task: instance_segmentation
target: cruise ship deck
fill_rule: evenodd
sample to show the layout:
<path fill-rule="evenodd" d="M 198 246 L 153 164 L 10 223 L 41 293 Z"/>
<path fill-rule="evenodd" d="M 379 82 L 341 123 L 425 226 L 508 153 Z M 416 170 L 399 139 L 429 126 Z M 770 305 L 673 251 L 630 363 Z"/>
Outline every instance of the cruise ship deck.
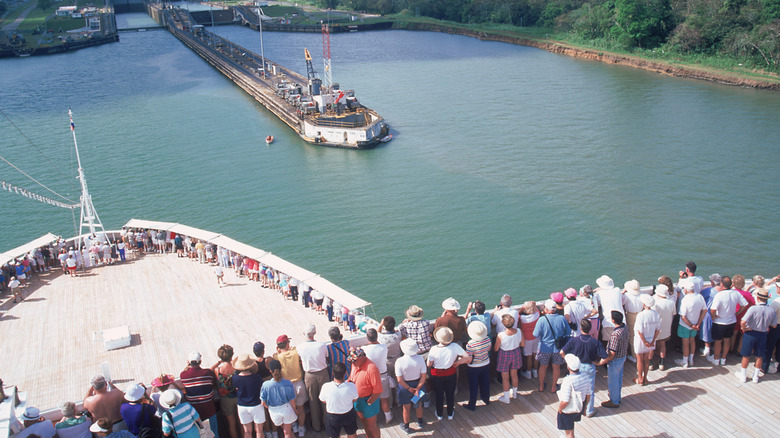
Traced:
<path fill-rule="evenodd" d="M 291 337 L 293 345 L 302 340 L 301 329 L 310 322 L 318 326 L 317 340 L 325 340 L 329 321 L 295 302 L 283 300 L 280 294 L 226 271 L 227 286 L 219 288 L 211 267 L 170 254 L 150 254 L 113 266 L 94 268 L 74 279 L 57 271 L 35 276 L 21 304 L 13 304 L 7 292 L 3 294 L 0 318 L 0 376 L 7 385 L 14 385 L 28 394 L 28 403 L 43 409 L 56 408 L 64 400 L 82 401 L 92 376 L 100 372 L 100 363 L 108 362 L 113 380 L 121 388 L 130 381 L 149 382 L 162 372 L 178 375 L 184 367 L 188 353 L 197 349 L 203 354 L 205 367 L 217 362 L 216 349 L 226 343 L 233 346 L 237 354 L 249 352 L 254 342 L 261 339 L 272 352 L 274 339 L 284 332 Z M 700 356 L 695 357 L 696 367 L 685 370 L 673 365 L 665 371 L 650 371 L 648 386 L 640 387 L 632 382 L 636 367 L 627 361 L 624 380 L 623 401 L 619 410 L 598 407 L 607 397 L 606 369 L 599 368 L 596 389 L 597 416 L 584 419 L 576 426 L 577 435 L 591 437 L 695 437 L 715 434 L 725 436 L 762 436 L 780 429 L 780 419 L 773 402 L 780 399 L 780 384 L 776 374 L 767 374 L 759 384 L 736 382 L 737 359 L 730 355 L 727 367 L 712 367 Z M 536 381 L 520 380 L 520 395 L 508 405 L 496 401 L 473 412 L 457 407 L 454 421 L 436 421 L 431 408 L 424 415 L 429 424 L 415 436 L 474 436 L 497 437 L 523 435 L 562 436 L 556 428 L 557 397 L 552 392 L 538 393 Z M 133 343 L 128 347 L 106 352 L 98 332 L 122 325 L 129 325 Z M 396 406 L 391 426 L 379 420 L 382 436 L 407 437 L 398 427 L 401 411 Z M 456 398 L 462 403 L 469 395 L 464 372 Z M 666 366 L 681 355 L 671 352 Z M 493 400 L 502 389 L 493 383 Z M 308 431 L 307 436 L 326 436 Z"/>

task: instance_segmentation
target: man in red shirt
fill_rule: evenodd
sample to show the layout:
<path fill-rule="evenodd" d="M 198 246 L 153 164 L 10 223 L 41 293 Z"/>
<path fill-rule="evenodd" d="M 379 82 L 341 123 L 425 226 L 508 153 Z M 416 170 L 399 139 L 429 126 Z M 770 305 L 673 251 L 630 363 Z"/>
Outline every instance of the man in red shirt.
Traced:
<path fill-rule="evenodd" d="M 378 438 L 380 435 L 376 417 L 380 410 L 380 406 L 379 399 L 382 392 L 382 386 L 380 373 L 376 365 L 366 358 L 364 351 L 359 347 L 353 347 L 347 360 L 352 363 L 352 367 L 348 381 L 356 385 L 358 393 L 358 398 L 355 403 L 355 407 L 358 416 L 363 424 L 367 438 Z"/>
<path fill-rule="evenodd" d="M 201 356 L 199 352 L 194 352 L 189 355 L 187 367 L 180 374 L 180 378 L 185 390 L 187 400 L 198 413 L 200 417 L 201 421 L 209 420 L 210 429 L 214 432 L 215 438 L 219 438 L 219 432 L 217 418 L 216 404 L 213 397 L 214 390 L 217 389 L 217 381 L 215 373 L 210 369 L 205 369 L 201 368 Z"/>

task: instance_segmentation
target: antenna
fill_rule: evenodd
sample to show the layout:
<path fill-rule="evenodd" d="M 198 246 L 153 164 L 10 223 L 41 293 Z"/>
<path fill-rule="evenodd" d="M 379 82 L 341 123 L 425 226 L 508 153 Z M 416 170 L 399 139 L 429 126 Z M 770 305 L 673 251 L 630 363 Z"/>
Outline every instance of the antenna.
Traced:
<path fill-rule="evenodd" d="M 80 157 L 75 132 L 75 127 L 71 110 L 69 107 L 70 127 L 72 132 L 78 167 L 78 178 L 81 184 L 82 192 L 80 199 L 81 213 L 79 234 L 82 235 L 85 227 L 88 227 L 90 235 L 95 234 L 96 227 L 99 227 L 105 238 L 105 230 L 92 203 L 91 195 L 89 194 L 83 168 L 80 161 Z M 79 248 L 80 250 L 84 239 L 79 239 Z"/>
<path fill-rule="evenodd" d="M 324 71 L 324 76 L 325 88 L 329 91 L 331 90 L 332 82 L 331 59 L 329 25 L 322 20 L 322 35 L 323 49 Z"/>

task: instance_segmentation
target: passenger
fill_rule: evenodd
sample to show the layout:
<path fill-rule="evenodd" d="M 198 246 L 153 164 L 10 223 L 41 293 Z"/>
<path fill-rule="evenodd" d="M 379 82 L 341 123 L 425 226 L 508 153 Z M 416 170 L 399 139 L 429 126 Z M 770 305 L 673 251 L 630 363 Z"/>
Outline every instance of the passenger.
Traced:
<path fill-rule="evenodd" d="M 580 331 L 580 324 L 581 320 L 590 317 L 592 308 L 588 300 L 579 300 L 577 291 L 573 288 L 568 288 L 564 293 L 570 302 L 564 306 L 564 315 L 572 328 L 572 336 L 578 336 Z"/>
<path fill-rule="evenodd" d="M 306 338 L 304 342 L 300 343 L 297 348 L 301 360 L 301 364 L 304 371 L 304 382 L 309 402 L 311 417 L 311 423 L 312 429 L 316 432 L 321 432 L 325 425 L 323 413 L 323 407 L 320 401 L 320 392 L 323 386 L 329 382 L 328 365 L 328 349 L 326 343 L 315 341 L 316 328 L 313 324 L 309 324 L 304 330 L 303 333 Z"/>
<path fill-rule="evenodd" d="M 698 330 L 699 330 L 707 312 L 707 306 L 703 295 L 694 293 L 694 286 L 693 282 L 683 278 L 677 285 L 683 290 L 684 295 L 681 301 L 680 309 L 679 313 L 680 317 L 677 333 L 682 341 L 682 349 L 683 357 L 676 363 L 684 368 L 693 367 L 693 360 L 696 346 L 695 339 Z M 659 285 L 656 289 L 656 295 L 659 296 L 666 294 L 666 285 Z M 711 291 L 707 291 L 708 297 Z"/>
<path fill-rule="evenodd" d="M 295 389 L 290 381 L 282 377 L 282 364 L 276 359 L 270 361 L 269 368 L 272 373 L 273 379 L 264 382 L 261 388 L 260 397 L 263 404 L 269 411 L 270 417 L 273 423 L 277 426 L 282 427 L 285 438 L 292 438 L 294 435 L 292 428 L 297 419 L 297 409 L 294 402 L 296 398 Z"/>
<path fill-rule="evenodd" d="M 205 246 L 205 245 L 202 241 L 198 240 L 195 245 L 195 253 L 197 254 L 197 258 L 200 263 L 206 263 Z"/>
<path fill-rule="evenodd" d="M 744 341 L 740 353 L 742 357 L 741 365 L 741 369 L 735 373 L 740 381 L 744 383 L 747 379 L 746 372 L 752 354 L 756 357 L 752 379 L 754 383 L 758 383 L 762 371 L 766 345 L 767 334 L 770 327 L 777 328 L 777 316 L 774 309 L 766 305 L 769 298 L 769 294 L 767 290 L 763 288 L 756 288 L 757 305 L 750 308 L 745 314 L 741 322 L 742 327 L 744 334 Z"/>
<path fill-rule="evenodd" d="M 605 274 L 596 280 L 599 287 L 595 290 L 595 303 L 601 309 L 601 313 L 606 316 L 602 322 L 601 341 L 608 341 L 615 326 L 607 315 L 611 315 L 611 310 L 616 310 L 623 314 L 625 319 L 625 314 L 624 307 L 629 299 L 622 293 L 619 288 L 615 287 L 612 279 Z"/>
<path fill-rule="evenodd" d="M 443 301 L 442 304 L 443 311 L 442 316 L 436 319 L 434 326 L 434 332 L 437 328 L 445 326 L 450 328 L 453 333 L 454 338 L 454 342 L 460 345 L 464 344 L 465 339 L 467 332 L 467 324 L 465 318 L 457 314 L 457 312 L 461 307 L 458 301 L 451 297 Z"/>
<path fill-rule="evenodd" d="M 519 329 L 521 330 L 525 344 L 522 351 L 525 363 L 525 370 L 521 374 L 525 379 L 538 378 L 538 373 L 539 363 L 536 357 L 538 350 L 539 342 L 533 333 L 540 316 L 539 310 L 535 301 L 526 301 L 520 309 L 520 317 Z"/>
<path fill-rule="evenodd" d="M 112 383 L 108 381 L 101 375 L 97 375 L 92 379 L 91 384 L 86 397 L 83 402 L 83 407 L 90 412 L 92 418 L 98 418 L 107 417 L 111 422 L 113 431 L 128 429 L 123 420 L 120 409 L 124 399 L 124 393 L 120 390 Z M 113 387 L 111 391 L 107 390 L 109 385 Z"/>
<path fill-rule="evenodd" d="M 347 368 L 347 375 L 349 375 L 351 371 L 351 364 L 347 360 L 349 355 L 350 347 L 349 341 L 344 339 L 338 327 L 334 326 L 329 329 L 328 332 L 331 343 L 327 346 L 330 359 L 329 368 L 329 374 L 332 374 L 332 365 L 337 362 L 340 362 L 345 364 Z"/>
<path fill-rule="evenodd" d="M 160 400 L 161 406 L 168 411 L 162 416 L 162 432 L 165 437 L 169 437 L 173 434 L 175 438 L 199 438 L 200 433 L 199 430 L 204 428 L 201 418 L 196 409 L 189 403 L 182 400 L 182 393 L 175 389 L 168 389 L 161 395 Z"/>
<path fill-rule="evenodd" d="M 411 414 L 412 406 L 414 406 L 416 414 L 418 426 L 420 429 L 425 426 L 426 422 L 423 418 L 423 406 L 421 402 L 426 395 L 424 390 L 427 378 L 427 367 L 423 358 L 418 355 L 418 347 L 416 342 L 412 339 L 406 339 L 401 342 L 400 347 L 404 355 L 395 362 L 395 369 L 396 379 L 398 383 L 398 403 L 402 408 L 403 422 L 401 426 L 402 431 L 412 434 L 412 430 L 409 426 L 411 419 Z"/>
<path fill-rule="evenodd" d="M 550 299 L 552 299 L 556 304 L 556 313 L 560 315 L 564 315 L 564 294 L 561 292 L 554 292 L 550 294 Z"/>
<path fill-rule="evenodd" d="M 697 266 L 694 261 L 687 262 L 683 271 L 679 271 L 679 279 L 688 278 L 693 282 L 694 286 L 694 293 L 700 293 L 703 288 L 703 278 L 696 275 Z"/>
<path fill-rule="evenodd" d="M 744 306 L 737 304 L 737 320 L 735 329 L 731 339 L 731 352 L 738 354 L 741 349 L 742 339 L 742 328 L 741 321 L 742 317 L 747 311 L 751 307 L 756 304 L 755 299 L 752 294 L 747 291 L 745 285 L 746 280 L 744 276 L 739 274 L 732 278 L 733 287 L 731 288 L 738 292 L 744 297 L 748 304 Z"/>
<path fill-rule="evenodd" d="M 580 362 L 579 373 L 582 377 L 589 379 L 591 396 L 588 403 L 586 403 L 585 416 L 592 417 L 595 413 L 594 403 L 595 399 L 596 367 L 607 363 L 606 359 L 608 355 L 602 343 L 590 336 L 590 321 L 584 318 L 580 323 L 580 334 L 570 339 L 565 346 L 561 349 L 560 354 L 564 359 L 566 355 L 571 354 L 576 355 Z"/>
<path fill-rule="evenodd" d="M 486 407 L 490 402 L 490 358 L 491 342 L 488 332 L 487 326 L 481 321 L 476 320 L 469 323 L 467 330 L 470 338 L 470 340 L 466 345 L 465 351 L 472 356 L 472 360 L 468 365 L 469 397 L 469 402 L 460 406 L 472 411 L 476 410 L 476 403 L 478 395 Z"/>
<path fill-rule="evenodd" d="M 237 391 L 233 381 L 233 377 L 236 372 L 232 364 L 234 351 L 232 346 L 225 344 L 218 348 L 217 354 L 219 361 L 212 365 L 211 369 L 215 374 L 217 378 L 217 389 L 219 396 L 220 411 L 226 419 L 231 438 L 238 438 L 237 405 L 238 407 Z M 218 264 L 215 268 L 222 268 Z M 259 399 L 257 403 L 259 406 Z"/>
<path fill-rule="evenodd" d="M 264 381 L 272 378 L 272 374 L 267 367 L 267 363 L 272 358 L 264 356 L 265 350 L 265 346 L 261 341 L 257 341 L 253 346 L 253 352 L 255 356 L 258 363 L 258 373 L 262 376 Z"/>
<path fill-rule="evenodd" d="M 28 406 L 21 417 L 24 428 L 23 430 L 14 435 L 14 437 L 24 438 L 35 435 L 41 438 L 53 438 L 55 435 L 55 427 L 52 422 L 41 417 L 39 409 L 35 407 Z"/>
<path fill-rule="evenodd" d="M 198 413 L 202 422 L 208 420 L 210 428 L 214 432 L 215 438 L 219 438 L 219 434 L 216 405 L 213 394 L 217 389 L 217 381 L 215 373 L 210 369 L 201 368 L 201 354 L 198 352 L 192 352 L 188 358 L 188 364 L 184 370 L 180 373 L 181 382 L 185 389 L 187 400 Z"/>
<path fill-rule="evenodd" d="M 559 402 L 557 418 L 557 425 L 558 429 L 564 431 L 566 438 L 575 438 L 574 430 L 575 422 L 581 421 L 581 414 L 583 407 L 587 405 L 592 396 L 589 379 L 586 376 L 579 372 L 580 362 L 576 356 L 570 354 L 564 359 L 570 374 L 563 379 L 561 389 L 558 393 Z"/>
<path fill-rule="evenodd" d="M 324 311 L 322 307 L 324 299 L 324 295 L 319 291 L 315 289 L 311 291 L 311 297 L 313 301 L 315 308 L 315 310 L 319 313 L 323 313 Z M 332 318 L 328 320 L 331 321 Z"/>
<path fill-rule="evenodd" d="M 570 332 L 570 328 L 564 316 L 556 314 L 557 307 L 553 300 L 546 300 L 544 313 L 537 323 L 534 329 L 533 335 L 539 339 L 539 351 L 536 358 L 539 362 L 539 391 L 544 392 L 546 385 L 545 380 L 548 366 L 552 366 L 552 373 L 551 392 L 556 392 L 557 388 L 557 382 L 560 375 L 560 365 L 565 363 L 564 358 L 559 355 L 560 348 L 556 347 L 556 338 L 560 336 L 564 336 Z"/>
<path fill-rule="evenodd" d="M 236 396 L 238 417 L 242 427 L 244 438 L 252 438 L 253 434 L 253 429 L 258 438 L 263 435 L 264 427 L 266 420 L 265 410 L 260 399 L 260 392 L 264 379 L 258 372 L 258 365 L 257 358 L 246 354 L 242 354 L 237 357 L 231 367 L 235 370 L 236 374 L 232 376 L 233 384 L 236 391 Z"/>
<path fill-rule="evenodd" d="M 712 337 L 712 316 L 710 312 L 711 306 L 715 296 L 719 292 L 725 289 L 722 285 L 722 278 L 720 274 L 715 273 L 710 276 L 710 280 L 712 284 L 711 288 L 703 289 L 701 294 L 705 301 L 706 305 L 706 312 L 700 326 L 700 332 L 699 337 L 705 344 L 703 354 L 708 361 L 712 361 L 714 350 L 714 341 Z"/>
<path fill-rule="evenodd" d="M 780 299 L 774 298 L 769 305 L 776 313 L 775 327 L 770 326 L 767 336 L 767 343 L 764 358 L 762 365 L 762 370 L 765 374 L 769 372 L 769 368 L 772 357 L 774 356 L 775 361 L 780 362 Z M 778 277 L 774 277 L 769 284 L 776 284 Z"/>
<path fill-rule="evenodd" d="M 305 432 L 305 410 L 303 407 L 308 398 L 306 388 L 303 379 L 303 371 L 301 365 L 301 359 L 295 347 L 290 347 L 290 341 L 287 335 L 281 335 L 276 339 L 277 347 L 277 352 L 274 356 L 282 365 L 281 373 L 283 378 L 291 382 L 295 391 L 295 399 L 296 411 L 298 422 L 298 426 L 293 428 L 302 437 Z"/>
<path fill-rule="evenodd" d="M 288 280 L 290 295 L 292 300 L 297 302 L 299 298 L 299 289 L 298 291 L 299 282 L 298 280 L 292 277 Z"/>
<path fill-rule="evenodd" d="M 625 282 L 623 292 L 625 298 L 624 307 L 625 320 L 630 333 L 635 333 L 635 322 L 638 315 L 643 309 L 643 306 L 640 295 L 641 295 L 639 282 L 636 279 Z M 636 362 L 636 353 L 639 346 L 631 345 L 630 351 L 631 355 L 627 359 L 633 362 Z"/>
<path fill-rule="evenodd" d="M 442 420 L 444 403 L 446 398 L 448 420 L 452 420 L 454 416 L 454 408 L 455 404 L 454 395 L 457 383 L 456 369 L 459 365 L 471 362 L 472 358 L 460 345 L 454 342 L 454 334 L 449 327 L 443 326 L 434 330 L 434 337 L 438 343 L 431 347 L 427 361 L 427 365 L 430 369 L 431 375 L 431 385 L 435 394 L 436 410 L 435 412 L 438 420 Z"/>
<path fill-rule="evenodd" d="M 656 311 L 651 309 L 655 303 L 655 299 L 651 296 L 643 293 L 640 297 L 643 305 L 643 309 L 637 317 L 635 328 L 635 332 L 634 345 L 636 349 L 637 359 L 637 370 L 638 374 L 635 380 L 636 383 L 643 386 L 647 384 L 647 374 L 649 367 L 649 361 L 651 352 L 655 349 L 655 342 L 660 334 L 661 322 L 660 317 Z"/>
<path fill-rule="evenodd" d="M 351 347 L 348 360 L 352 365 L 352 370 L 349 375 L 348 381 L 354 383 L 357 389 L 358 395 L 358 399 L 355 403 L 356 412 L 363 425 L 367 438 L 378 438 L 380 433 L 376 417 L 380 410 L 380 404 L 378 401 L 382 392 L 382 384 L 380 374 L 378 369 L 366 356 L 361 347 Z"/>
<path fill-rule="evenodd" d="M 487 336 L 491 338 L 491 326 L 492 316 L 490 312 L 486 312 L 486 305 L 481 301 L 478 300 L 473 302 L 469 302 L 463 316 L 468 326 L 472 321 L 480 321 L 486 326 L 488 331 Z"/>
<path fill-rule="evenodd" d="M 11 293 L 14 297 L 14 303 L 22 302 L 23 296 L 21 292 L 21 283 L 16 277 L 12 277 L 8 284 Z"/>
<path fill-rule="evenodd" d="M 343 428 L 348 437 L 357 438 L 357 417 L 354 405 L 358 398 L 357 388 L 354 383 L 345 381 L 346 367 L 343 363 L 336 363 L 334 366 L 334 376 L 332 382 L 325 382 L 319 395 L 319 400 L 325 404 L 326 416 L 325 429 L 328 437 L 339 437 Z"/>
<path fill-rule="evenodd" d="M 387 363 L 388 351 L 387 346 L 378 342 L 378 332 L 373 328 L 366 329 L 366 338 L 369 343 L 363 346 L 363 350 L 366 356 L 379 370 L 382 387 L 382 392 L 380 396 L 380 404 L 387 423 L 391 422 L 393 418 L 390 403 L 391 387 L 396 386 L 391 384 L 388 372 Z"/>
<path fill-rule="evenodd" d="M 712 337 L 714 341 L 714 355 L 712 359 L 708 358 L 709 361 L 715 365 L 725 365 L 727 355 L 730 350 L 730 345 L 737 319 L 737 305 L 747 306 L 749 302 L 737 291 L 732 289 L 732 282 L 731 278 L 727 276 L 723 276 L 721 281 L 723 290 L 719 291 L 714 298 L 710 310 L 713 322 L 712 331 Z"/>
<path fill-rule="evenodd" d="M 87 415 L 76 415 L 76 407 L 74 402 L 69 401 L 62 404 L 60 408 L 62 415 L 62 419 L 55 424 L 56 437 L 61 438 L 91 438 L 91 434 L 89 429 L 92 423 Z"/>
<path fill-rule="evenodd" d="M 512 327 L 516 325 L 514 318 L 508 314 L 502 316 L 502 323 L 505 328 L 505 330 L 498 334 L 494 347 L 494 349 L 497 353 L 497 372 L 501 373 L 503 388 L 503 393 L 498 400 L 509 405 L 510 399 L 517 398 L 518 376 L 518 371 L 522 366 L 522 356 L 521 352 L 525 344 L 522 332 L 516 328 Z"/>
<path fill-rule="evenodd" d="M 667 341 L 671 339 L 673 318 L 677 314 L 676 309 L 675 301 L 669 298 L 669 293 L 665 286 L 663 287 L 660 286 L 656 289 L 654 310 L 658 313 L 661 321 L 660 333 L 656 342 L 657 349 L 650 352 L 649 358 L 652 361 L 656 350 L 658 353 L 658 357 L 657 368 L 662 371 L 665 370 L 665 362 Z M 657 365 L 651 364 L 651 369 L 655 369 Z"/>
<path fill-rule="evenodd" d="M 504 294 L 501 298 L 500 303 L 492 313 L 492 326 L 494 329 L 491 333 L 497 334 L 504 331 L 506 329 L 502 322 L 503 315 L 508 314 L 512 316 L 517 324 L 519 319 L 519 312 L 515 309 L 511 309 L 512 301 L 512 297 L 508 294 Z M 513 328 L 517 328 L 516 324 Z"/>
<path fill-rule="evenodd" d="M 431 333 L 432 329 L 429 321 L 423 319 L 423 309 L 416 305 L 412 305 L 407 309 L 406 314 L 407 318 L 399 325 L 399 330 L 404 338 L 412 338 L 417 344 L 419 349 L 418 354 L 425 359 L 432 345 Z"/>
<path fill-rule="evenodd" d="M 608 408 L 618 408 L 622 398 L 623 373 L 630 340 L 628 329 L 623 322 L 623 315 L 617 311 L 612 311 L 611 315 L 612 321 L 615 327 L 607 345 L 608 356 L 605 360 L 608 368 L 608 388 L 609 400 L 601 403 L 602 406 Z"/>
<path fill-rule="evenodd" d="M 178 387 L 175 382 L 174 375 L 162 374 L 151 381 L 152 390 L 150 397 L 157 409 L 156 416 L 162 419 L 162 415 L 167 411 L 161 406 L 160 399 L 162 393 L 169 389 L 171 385 Z"/>
<path fill-rule="evenodd" d="M 125 391 L 125 398 L 126 402 L 121 405 L 120 412 L 129 432 L 137 436 L 140 434 L 142 428 L 153 428 L 157 427 L 155 420 L 156 409 L 150 402 L 146 395 L 146 388 L 140 384 L 135 383 L 128 385 Z"/>
<path fill-rule="evenodd" d="M 126 430 L 112 431 L 111 420 L 107 417 L 103 417 L 98 419 L 90 426 L 89 430 L 96 436 L 100 438 L 135 438 L 135 435 Z M 193 438 L 191 437 L 186 437 L 182 436 L 182 438 Z"/>

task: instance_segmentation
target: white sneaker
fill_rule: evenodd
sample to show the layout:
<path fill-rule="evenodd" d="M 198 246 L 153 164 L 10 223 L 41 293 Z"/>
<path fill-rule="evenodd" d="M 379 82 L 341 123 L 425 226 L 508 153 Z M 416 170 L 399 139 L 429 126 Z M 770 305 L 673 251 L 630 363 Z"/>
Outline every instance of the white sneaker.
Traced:
<path fill-rule="evenodd" d="M 498 398 L 498 402 L 499 401 L 503 403 L 508 404 L 510 403 L 510 398 L 508 394 L 504 393 Z"/>
<path fill-rule="evenodd" d="M 306 429 L 305 425 L 299 425 L 298 430 L 298 436 L 300 437 L 304 437 L 306 430 Z"/>
<path fill-rule="evenodd" d="M 675 363 L 683 368 L 688 368 L 689 366 L 688 362 L 685 358 L 679 360 L 675 360 Z"/>
<path fill-rule="evenodd" d="M 517 398 L 517 389 L 515 388 L 511 388 L 510 391 L 510 398 L 515 399 Z"/>
<path fill-rule="evenodd" d="M 726 358 L 724 357 L 719 360 L 719 364 L 722 366 L 725 366 L 726 364 Z"/>
<path fill-rule="evenodd" d="M 532 377 L 532 372 L 527 370 L 528 371 L 525 371 L 521 372 L 522 377 L 525 379 L 531 379 Z"/>
<path fill-rule="evenodd" d="M 714 356 L 706 356 L 707 361 L 714 365 L 719 365 L 719 361 L 718 359 L 714 359 Z"/>
<path fill-rule="evenodd" d="M 759 376 L 758 372 L 754 372 L 752 379 L 753 383 L 756 383 L 756 385 L 759 381 Z"/>
<path fill-rule="evenodd" d="M 737 371 L 734 373 L 740 383 L 745 383 L 747 379 L 744 371 Z"/>
<path fill-rule="evenodd" d="M 532 373 L 533 378 L 538 378 L 538 370 L 533 368 Z"/>
<path fill-rule="evenodd" d="M 298 432 L 298 426 L 297 422 L 293 422 L 291 426 L 293 434 L 297 434 Z"/>

